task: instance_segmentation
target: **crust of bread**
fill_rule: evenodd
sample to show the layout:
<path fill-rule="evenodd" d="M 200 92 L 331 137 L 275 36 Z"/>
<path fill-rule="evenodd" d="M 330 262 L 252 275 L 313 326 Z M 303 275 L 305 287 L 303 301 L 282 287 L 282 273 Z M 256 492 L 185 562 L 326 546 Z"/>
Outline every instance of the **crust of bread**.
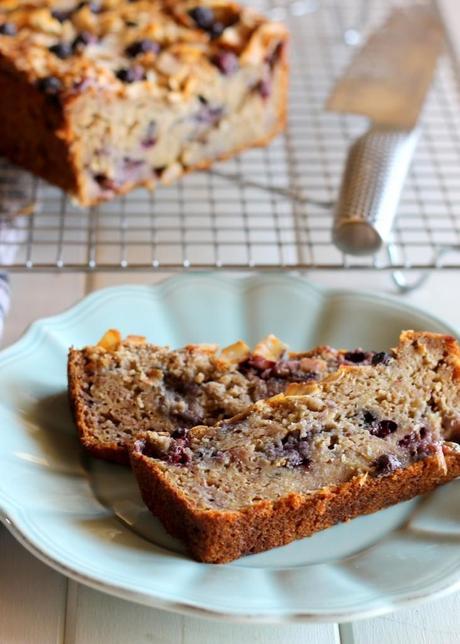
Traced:
<path fill-rule="evenodd" d="M 200 561 L 210 563 L 226 563 L 244 555 L 255 553 L 281 546 L 361 515 L 369 514 L 427 492 L 460 476 L 460 453 L 445 447 L 446 471 L 436 456 L 432 456 L 385 476 L 373 477 L 366 475 L 358 476 L 341 485 L 322 489 L 306 495 L 292 493 L 275 501 L 261 501 L 239 511 L 198 510 L 179 489 L 170 483 L 159 465 L 152 459 L 142 454 L 143 440 L 137 440 L 131 454 L 131 463 L 139 485 L 143 500 L 152 513 L 159 518 L 170 534 L 184 541 L 193 557 Z"/>
<path fill-rule="evenodd" d="M 129 464 L 129 454 L 125 444 L 121 445 L 115 442 L 101 441 L 94 436 L 87 420 L 87 407 L 85 403 L 84 388 L 86 381 L 86 375 L 84 365 L 84 358 L 82 352 L 76 349 L 70 348 L 68 356 L 68 365 L 67 369 L 68 377 L 68 394 L 70 406 L 78 433 L 80 441 L 85 450 L 94 457 L 126 465 Z"/>

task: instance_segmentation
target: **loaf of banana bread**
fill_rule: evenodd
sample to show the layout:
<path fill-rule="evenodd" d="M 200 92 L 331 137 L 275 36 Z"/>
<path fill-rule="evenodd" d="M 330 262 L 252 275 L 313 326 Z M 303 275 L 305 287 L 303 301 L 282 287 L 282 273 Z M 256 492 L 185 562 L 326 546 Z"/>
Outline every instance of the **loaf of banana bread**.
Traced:
<path fill-rule="evenodd" d="M 153 188 L 158 181 L 169 183 L 191 169 L 208 167 L 214 160 L 225 158 L 248 147 L 264 145 L 284 127 L 287 95 L 286 28 L 269 21 L 250 9 L 225 0 L 36 0 L 29 2 L 0 2 L 0 153 L 72 194 L 83 205 L 93 205 L 139 186 Z"/>
<path fill-rule="evenodd" d="M 329 347 L 319 347 L 306 353 L 288 353 L 286 345 L 273 336 L 269 336 L 259 343 L 251 352 L 246 344 L 240 341 L 222 350 L 215 346 L 189 345 L 177 351 L 147 343 L 144 338 L 129 336 L 123 341 L 118 331 L 110 329 L 96 346 L 70 350 L 68 365 L 70 400 L 82 444 L 90 452 L 97 457 L 124 463 L 129 462 L 128 445 L 140 431 L 160 428 L 171 433 L 180 433 L 185 429 L 201 423 L 211 424 L 239 413 L 255 401 L 282 392 L 289 383 L 315 380 L 336 369 L 342 362 L 350 364 L 366 364 L 390 359 L 387 354 L 360 351 L 338 351 Z"/>
<path fill-rule="evenodd" d="M 428 333 L 404 332 L 397 348 L 386 361 L 360 367 L 344 365 L 319 382 L 290 384 L 285 393 L 256 403 L 238 416 L 211 427 L 196 427 L 175 436 L 162 431 L 144 432 L 132 445 L 132 463 L 145 503 L 172 534 L 184 540 L 193 556 L 205 562 L 227 562 L 243 555 L 273 548 L 362 514 L 366 514 L 425 492 L 460 475 L 460 349 L 454 338 Z"/>

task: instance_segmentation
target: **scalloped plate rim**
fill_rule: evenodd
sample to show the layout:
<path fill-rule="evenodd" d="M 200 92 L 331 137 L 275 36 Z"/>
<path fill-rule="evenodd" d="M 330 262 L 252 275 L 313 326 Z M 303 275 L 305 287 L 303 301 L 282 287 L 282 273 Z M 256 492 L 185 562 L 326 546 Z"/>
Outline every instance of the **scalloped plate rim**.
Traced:
<path fill-rule="evenodd" d="M 199 605 L 191 602 L 181 602 L 151 594 L 139 592 L 114 583 L 106 584 L 97 578 L 82 574 L 73 568 L 67 566 L 58 560 L 50 556 L 31 541 L 7 514 L 0 510 L 3 514 L 0 518 L 0 522 L 4 525 L 17 541 L 38 559 L 58 572 L 75 581 L 94 589 L 125 600 L 135 602 L 149 607 L 185 615 L 234 623 L 260 624 L 307 623 L 346 623 L 383 616 L 397 609 L 414 607 L 427 600 L 436 600 L 460 589 L 460 570 L 455 573 L 455 578 L 449 581 L 445 586 L 441 586 L 435 590 L 420 591 L 409 597 L 395 599 L 379 606 L 375 606 L 367 609 L 359 608 L 352 612 L 348 611 L 330 613 L 308 612 L 291 612 L 287 609 L 274 615 L 270 613 L 257 613 L 225 612 L 212 609 L 206 609 Z"/>

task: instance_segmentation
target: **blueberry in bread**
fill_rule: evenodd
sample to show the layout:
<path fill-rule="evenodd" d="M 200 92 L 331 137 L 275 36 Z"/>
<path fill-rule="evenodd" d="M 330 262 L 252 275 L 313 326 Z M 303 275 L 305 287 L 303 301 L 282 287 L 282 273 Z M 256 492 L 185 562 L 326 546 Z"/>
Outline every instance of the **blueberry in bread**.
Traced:
<path fill-rule="evenodd" d="M 286 345 L 273 336 L 268 336 L 251 351 L 245 343 L 240 341 L 224 349 L 208 345 L 189 345 L 177 351 L 147 343 L 143 337 L 129 336 L 123 341 L 118 331 L 110 329 L 96 346 L 69 350 L 68 368 L 70 400 L 82 444 L 89 452 L 98 457 L 122 463 L 129 463 L 128 444 L 137 433 L 157 428 L 172 433 L 203 423 L 211 424 L 239 413 L 256 400 L 272 396 L 283 391 L 289 383 L 314 380 L 337 368 L 340 363 L 368 364 L 372 361 L 385 359 L 384 355 L 361 351 L 341 352 L 329 347 L 320 347 L 306 353 L 288 353 Z"/>
<path fill-rule="evenodd" d="M 286 29 L 280 24 L 273 23 L 248 8 L 220 0 L 98 0 L 89 3 L 76 0 L 36 0 L 29 2 L 13 1 L 0 4 L 0 153 L 72 194 L 83 205 L 93 205 L 142 185 L 153 189 L 158 182 L 169 183 L 190 170 L 204 167 L 249 147 L 267 144 L 284 127 L 287 95 Z"/>
<path fill-rule="evenodd" d="M 207 562 L 227 562 L 246 554 L 266 550 L 309 535 L 332 525 L 382 508 L 425 492 L 460 475 L 460 378 L 460 349 L 454 338 L 430 333 L 403 332 L 397 350 L 375 365 L 356 366 L 344 365 L 321 381 L 290 385 L 284 394 L 257 402 L 241 414 L 210 427 L 200 426 L 173 436 L 161 431 L 145 432 L 133 443 L 131 459 L 144 501 L 170 532 L 184 541 L 195 558 Z"/>

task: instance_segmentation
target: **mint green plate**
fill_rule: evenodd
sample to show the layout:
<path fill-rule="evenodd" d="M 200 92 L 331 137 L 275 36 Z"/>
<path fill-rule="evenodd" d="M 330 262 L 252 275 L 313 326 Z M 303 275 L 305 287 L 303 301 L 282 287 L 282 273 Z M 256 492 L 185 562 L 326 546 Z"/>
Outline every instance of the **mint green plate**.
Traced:
<path fill-rule="evenodd" d="M 428 496 L 333 528 L 287 546 L 239 560 L 229 565 L 206 565 L 190 560 L 179 543 L 170 537 L 143 507 L 129 469 L 91 460 L 81 454 L 66 401 L 66 354 L 69 346 L 96 342 L 108 327 L 117 327 L 125 334 L 141 334 L 158 343 L 180 346 L 188 342 L 229 343 L 240 337 L 252 344 L 271 331 L 299 350 L 321 343 L 381 350 L 396 344 L 400 329 L 411 328 L 456 333 L 448 325 L 396 299 L 349 291 L 328 291 L 314 287 L 303 280 L 274 275 L 245 279 L 227 279 L 206 275 L 184 275 L 155 286 L 130 286 L 107 289 L 93 294 L 63 314 L 36 322 L 19 342 L 0 354 L 0 425 L 2 433 L 0 460 L 0 517 L 13 534 L 37 557 L 74 579 L 114 595 L 170 610 L 240 621 L 344 621 L 381 614 L 460 586 L 460 480 Z"/>

